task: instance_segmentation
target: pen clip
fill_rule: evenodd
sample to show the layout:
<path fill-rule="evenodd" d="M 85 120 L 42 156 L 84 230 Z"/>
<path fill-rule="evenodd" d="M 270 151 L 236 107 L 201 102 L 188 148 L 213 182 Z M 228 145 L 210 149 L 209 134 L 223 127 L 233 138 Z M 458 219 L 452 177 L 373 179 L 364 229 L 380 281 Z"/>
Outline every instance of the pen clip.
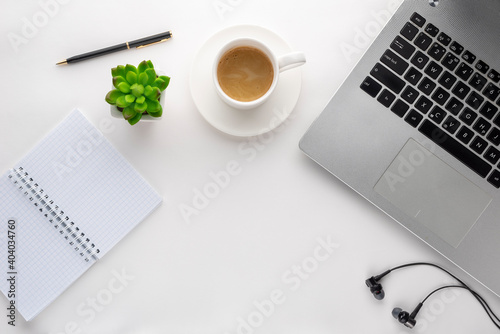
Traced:
<path fill-rule="evenodd" d="M 163 39 L 159 41 L 148 44 L 142 45 L 135 47 L 138 49 L 153 45 L 158 44 L 164 42 L 168 40 L 168 37 L 167 39 Z"/>

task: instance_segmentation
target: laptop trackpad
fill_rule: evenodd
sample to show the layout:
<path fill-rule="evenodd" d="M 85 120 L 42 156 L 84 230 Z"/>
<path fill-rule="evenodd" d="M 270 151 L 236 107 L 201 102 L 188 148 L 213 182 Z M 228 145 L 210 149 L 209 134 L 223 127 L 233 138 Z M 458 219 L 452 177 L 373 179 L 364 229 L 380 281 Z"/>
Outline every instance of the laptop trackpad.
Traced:
<path fill-rule="evenodd" d="M 414 140 L 410 138 L 374 187 L 375 191 L 384 197 L 405 213 L 428 228 L 442 239 L 456 249 L 492 200 L 489 195 Z"/>

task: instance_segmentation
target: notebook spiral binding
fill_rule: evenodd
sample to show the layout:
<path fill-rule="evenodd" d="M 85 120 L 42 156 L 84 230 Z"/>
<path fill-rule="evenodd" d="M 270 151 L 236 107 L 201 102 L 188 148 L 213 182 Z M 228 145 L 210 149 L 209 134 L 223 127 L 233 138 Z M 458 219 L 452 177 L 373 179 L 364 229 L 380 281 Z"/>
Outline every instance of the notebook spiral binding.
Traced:
<path fill-rule="evenodd" d="M 60 208 L 29 175 L 22 167 L 15 169 L 11 169 L 8 177 L 18 188 L 33 204 L 38 210 L 59 233 L 78 254 L 83 258 L 85 262 L 98 261 L 100 250 L 85 235 L 75 224 Z"/>

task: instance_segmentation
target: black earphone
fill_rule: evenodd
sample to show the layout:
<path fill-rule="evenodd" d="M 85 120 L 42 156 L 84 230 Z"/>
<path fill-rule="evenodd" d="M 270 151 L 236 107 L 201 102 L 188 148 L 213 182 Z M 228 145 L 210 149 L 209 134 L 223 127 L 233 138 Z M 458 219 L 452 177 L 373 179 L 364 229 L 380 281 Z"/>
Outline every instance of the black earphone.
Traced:
<path fill-rule="evenodd" d="M 457 277 L 445 269 L 435 264 L 423 262 L 418 262 L 414 263 L 410 263 L 398 266 L 388 270 L 378 275 L 369 278 L 365 280 L 365 283 L 376 300 L 381 300 L 386 296 L 380 281 L 381 279 L 393 271 L 396 270 L 408 267 L 422 265 L 431 266 L 441 270 L 459 282 L 459 285 L 448 285 L 437 288 L 426 296 L 411 313 L 405 311 L 398 307 L 394 308 L 392 312 L 393 317 L 399 322 L 409 328 L 414 328 L 417 322 L 415 318 L 427 299 L 435 293 L 441 290 L 449 288 L 458 288 L 467 290 L 472 294 L 481 305 L 491 320 L 498 329 L 500 329 L 500 318 L 493 312 L 488 304 L 483 297 L 473 290 L 470 287 Z"/>
<path fill-rule="evenodd" d="M 393 317 L 403 324 L 407 327 L 409 328 L 413 328 L 416 324 L 416 322 L 415 318 L 422 305 L 422 303 L 420 303 L 414 311 L 410 314 L 406 311 L 404 311 L 400 308 L 394 308 L 392 312 Z"/>
<path fill-rule="evenodd" d="M 370 277 L 366 281 L 365 279 L 365 283 L 370 289 L 370 291 L 377 300 L 381 300 L 385 297 L 385 293 L 382 286 L 379 282 L 383 277 L 390 273 L 393 269 L 391 270 L 385 271 L 385 272 L 379 275 Z"/>

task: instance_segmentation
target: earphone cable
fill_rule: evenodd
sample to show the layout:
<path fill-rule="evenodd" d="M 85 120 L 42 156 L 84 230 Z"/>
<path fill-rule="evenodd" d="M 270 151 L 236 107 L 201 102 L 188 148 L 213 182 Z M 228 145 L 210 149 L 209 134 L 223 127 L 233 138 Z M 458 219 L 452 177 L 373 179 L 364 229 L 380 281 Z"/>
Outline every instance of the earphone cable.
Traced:
<path fill-rule="evenodd" d="M 447 285 L 436 289 L 430 293 L 422 300 L 421 304 L 424 304 L 425 302 L 430 296 L 439 291 L 448 288 L 460 288 L 464 289 L 468 291 L 476 298 L 483 308 L 488 315 L 490 319 L 494 324 L 496 327 L 500 329 L 500 326 L 493 318 L 499 319 L 491 309 L 487 302 L 485 301 L 483 297 L 478 294 L 478 293 L 471 289 L 467 286 L 463 285 Z"/>

